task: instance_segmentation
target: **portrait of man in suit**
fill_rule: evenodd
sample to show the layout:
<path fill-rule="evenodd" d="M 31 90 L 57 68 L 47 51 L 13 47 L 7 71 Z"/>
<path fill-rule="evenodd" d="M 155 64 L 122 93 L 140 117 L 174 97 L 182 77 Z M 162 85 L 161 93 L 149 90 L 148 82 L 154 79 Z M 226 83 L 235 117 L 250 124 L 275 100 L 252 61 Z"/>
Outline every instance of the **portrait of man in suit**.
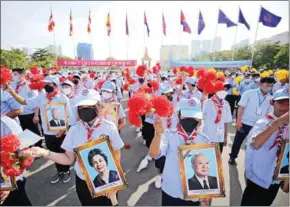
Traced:
<path fill-rule="evenodd" d="M 188 184 L 189 190 L 194 190 L 213 189 L 218 189 L 218 182 L 217 177 L 209 175 L 210 165 L 209 160 L 207 156 L 201 153 L 199 154 L 195 154 L 191 159 L 191 165 L 194 171 L 194 175 L 190 178 L 188 180 Z"/>
<path fill-rule="evenodd" d="M 64 127 L 65 125 L 65 121 L 62 119 L 60 119 L 60 110 L 56 108 L 53 108 L 51 111 L 52 119 L 50 121 L 50 126 L 53 127 Z"/>

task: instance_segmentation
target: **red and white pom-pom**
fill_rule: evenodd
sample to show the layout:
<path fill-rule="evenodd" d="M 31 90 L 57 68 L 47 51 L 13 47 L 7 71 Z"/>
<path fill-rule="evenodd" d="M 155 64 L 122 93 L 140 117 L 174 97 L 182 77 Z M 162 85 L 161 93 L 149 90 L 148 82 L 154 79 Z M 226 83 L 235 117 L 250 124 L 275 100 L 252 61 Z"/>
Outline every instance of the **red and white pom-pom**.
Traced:
<path fill-rule="evenodd" d="M 142 125 L 142 121 L 139 115 L 135 114 L 131 111 L 129 109 L 128 114 L 128 119 L 131 125 L 138 127 L 141 127 Z"/>
<path fill-rule="evenodd" d="M 1 67 L 1 71 L 0 84 L 1 85 L 5 84 L 9 82 L 13 82 L 11 81 L 13 80 L 11 71 L 7 68 L 5 67 Z"/>
<path fill-rule="evenodd" d="M 223 82 L 219 81 L 216 81 L 215 84 L 215 92 L 224 90 L 224 86 Z"/>
<path fill-rule="evenodd" d="M 147 69 L 146 65 L 139 65 L 136 70 L 136 74 L 140 77 L 144 77 L 146 73 Z"/>
<path fill-rule="evenodd" d="M 129 97 L 128 103 L 127 103 L 129 111 L 130 111 L 135 114 L 140 115 L 144 115 L 149 112 L 150 112 L 151 106 L 151 104 L 149 100 L 144 93 L 135 93 L 130 99 Z"/>
<path fill-rule="evenodd" d="M 204 75 L 205 79 L 208 81 L 212 81 L 216 80 L 217 77 L 215 72 L 209 71 L 210 72 L 206 72 Z"/>
<path fill-rule="evenodd" d="M 152 96 L 150 100 L 151 102 L 154 114 L 156 114 L 161 117 L 168 117 L 172 115 L 174 111 L 174 107 L 172 103 L 166 98 L 168 97 L 162 96 Z"/>
<path fill-rule="evenodd" d="M 39 74 L 40 70 L 36 67 L 34 66 L 33 65 L 30 69 L 31 74 L 35 75 Z"/>
<path fill-rule="evenodd" d="M 148 83 L 151 84 L 152 87 L 154 91 L 158 91 L 160 87 L 160 85 L 158 81 L 154 80 L 149 80 Z"/>
<path fill-rule="evenodd" d="M 199 68 L 197 72 L 197 77 L 199 78 L 203 78 L 204 75 L 206 71 L 204 68 Z"/>
<path fill-rule="evenodd" d="M 204 87 L 203 91 L 208 94 L 214 94 L 215 92 L 215 83 L 214 85 L 213 81 L 208 81 L 208 79 L 205 83 L 205 87 Z"/>
<path fill-rule="evenodd" d="M 191 66 L 187 66 L 189 67 L 185 67 L 185 71 L 189 77 L 192 77 L 194 74 L 194 68 Z"/>

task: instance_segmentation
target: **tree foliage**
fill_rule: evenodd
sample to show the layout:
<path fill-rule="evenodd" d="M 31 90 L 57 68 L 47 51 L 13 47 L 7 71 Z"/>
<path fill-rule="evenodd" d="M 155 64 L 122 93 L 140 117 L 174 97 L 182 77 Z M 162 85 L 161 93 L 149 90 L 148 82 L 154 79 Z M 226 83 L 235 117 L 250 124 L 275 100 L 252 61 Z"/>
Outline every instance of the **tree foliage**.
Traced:
<path fill-rule="evenodd" d="M 5 65 L 6 66 L 9 68 L 17 68 L 15 67 L 27 68 L 29 61 L 29 60 L 26 53 L 19 49 L 11 48 L 11 50 L 7 50 L 1 49 L 1 57 L 0 61 L 1 65 Z"/>
<path fill-rule="evenodd" d="M 287 68 L 287 65 L 289 68 L 289 43 L 287 44 L 282 45 L 279 51 L 275 56 L 274 58 L 274 62 L 278 67 L 283 68 Z"/>

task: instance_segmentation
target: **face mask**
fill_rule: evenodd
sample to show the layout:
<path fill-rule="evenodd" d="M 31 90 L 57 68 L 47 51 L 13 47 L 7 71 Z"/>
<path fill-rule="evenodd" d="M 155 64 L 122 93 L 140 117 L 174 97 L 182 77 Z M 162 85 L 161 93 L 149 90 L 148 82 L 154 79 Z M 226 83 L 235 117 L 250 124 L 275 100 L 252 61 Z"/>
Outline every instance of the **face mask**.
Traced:
<path fill-rule="evenodd" d="M 172 102 L 173 100 L 173 96 L 167 96 L 167 99 Z"/>
<path fill-rule="evenodd" d="M 112 93 L 110 93 L 103 91 L 102 94 L 103 99 L 107 100 L 108 99 L 112 98 Z"/>
<path fill-rule="evenodd" d="M 139 79 L 138 80 L 140 84 L 144 83 L 144 79 L 141 78 Z"/>
<path fill-rule="evenodd" d="M 233 75 L 230 77 L 234 79 L 235 77 L 235 75 Z"/>
<path fill-rule="evenodd" d="M 259 82 L 261 78 L 255 78 L 255 82 Z"/>
<path fill-rule="evenodd" d="M 73 79 L 72 82 L 76 85 L 80 84 L 79 83 L 79 80 L 77 79 Z"/>
<path fill-rule="evenodd" d="M 44 88 L 46 92 L 46 93 L 50 93 L 53 92 L 54 88 L 53 87 L 49 85 L 45 85 Z"/>
<path fill-rule="evenodd" d="M 13 75 L 13 82 L 18 83 L 19 81 L 19 76 L 15 75 Z"/>
<path fill-rule="evenodd" d="M 261 90 L 265 93 L 271 93 L 272 91 L 272 87 L 261 87 Z"/>
<path fill-rule="evenodd" d="M 71 88 L 63 88 L 63 91 L 65 95 L 70 95 L 71 93 Z"/>
<path fill-rule="evenodd" d="M 95 109 L 93 108 L 84 108 L 82 109 L 78 109 L 78 114 L 80 119 L 85 122 L 89 122 L 93 120 L 97 117 L 97 113 Z"/>
<path fill-rule="evenodd" d="M 152 85 L 149 83 L 146 85 L 150 88 L 152 88 Z"/>
<path fill-rule="evenodd" d="M 181 125 L 185 131 L 189 133 L 193 132 L 194 128 L 195 130 L 199 123 L 197 120 L 190 118 L 183 118 L 185 119 L 181 119 L 180 122 Z"/>
<path fill-rule="evenodd" d="M 227 92 L 225 91 L 218 91 L 216 94 L 219 99 L 221 100 L 225 99 L 225 98 L 227 94 Z"/>
<path fill-rule="evenodd" d="M 247 84 L 248 84 L 252 81 L 250 79 L 246 79 L 243 81 Z"/>
<path fill-rule="evenodd" d="M 166 81 L 168 80 L 164 77 L 161 78 L 162 82 Z"/>

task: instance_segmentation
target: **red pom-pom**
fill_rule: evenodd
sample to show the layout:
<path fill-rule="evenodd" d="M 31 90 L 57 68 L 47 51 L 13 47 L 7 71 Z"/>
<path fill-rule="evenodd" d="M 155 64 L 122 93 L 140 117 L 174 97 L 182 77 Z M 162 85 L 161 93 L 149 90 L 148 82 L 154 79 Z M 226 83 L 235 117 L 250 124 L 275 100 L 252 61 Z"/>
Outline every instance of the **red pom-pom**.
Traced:
<path fill-rule="evenodd" d="M 29 84 L 30 89 L 33 90 L 39 90 L 44 88 L 45 83 L 43 82 L 33 82 Z"/>
<path fill-rule="evenodd" d="M 42 72 L 44 75 L 45 75 L 49 73 L 48 69 L 44 68 L 43 67 Z"/>
<path fill-rule="evenodd" d="M 30 70 L 31 74 L 35 75 L 39 74 L 40 71 L 39 70 L 37 67 L 34 66 L 30 68 Z"/>
<path fill-rule="evenodd" d="M 199 68 L 197 72 L 197 76 L 198 78 L 202 78 L 204 76 L 205 72 L 206 72 L 204 68 Z"/>
<path fill-rule="evenodd" d="M 148 80 L 149 85 L 150 83 L 154 91 L 158 91 L 160 87 L 160 85 L 158 81 L 154 80 L 150 80 L 149 82 Z"/>
<path fill-rule="evenodd" d="M 18 137 L 16 135 L 12 134 L 11 135 L 5 136 L 1 138 L 0 147 L 1 145 L 1 151 L 10 152 L 12 153 L 16 152 L 16 151 L 20 145 L 20 141 Z"/>
<path fill-rule="evenodd" d="M 147 68 L 146 65 L 139 65 L 136 70 L 136 74 L 140 77 L 144 77 L 146 73 Z"/>
<path fill-rule="evenodd" d="M 204 75 L 205 79 L 208 81 L 212 81 L 216 80 L 217 77 L 215 72 L 209 71 L 210 72 L 206 72 Z"/>
<path fill-rule="evenodd" d="M 151 98 L 152 107 L 154 110 L 154 114 L 156 114 L 161 117 L 168 117 L 172 115 L 174 111 L 174 107 L 172 103 L 164 96 L 154 96 L 152 97 Z"/>
<path fill-rule="evenodd" d="M 128 119 L 131 125 L 138 127 L 142 127 L 142 121 L 140 117 L 136 114 L 132 112 L 129 110 L 128 113 Z"/>
<path fill-rule="evenodd" d="M 129 111 L 130 111 L 135 114 L 139 115 L 143 115 L 149 112 L 151 108 L 151 104 L 150 102 L 144 93 L 136 93 L 130 98 L 129 99 L 127 104 L 128 106 Z"/>
<path fill-rule="evenodd" d="M 1 85 L 5 84 L 9 82 L 12 82 L 13 80 L 11 71 L 7 68 L 5 67 L 1 67 L 0 84 Z"/>
<path fill-rule="evenodd" d="M 192 77 L 194 74 L 194 68 L 191 66 L 189 66 L 185 68 L 185 71 L 189 77 Z"/>
<path fill-rule="evenodd" d="M 90 78 L 95 79 L 96 75 L 95 73 L 90 73 Z"/>
<path fill-rule="evenodd" d="M 215 84 L 211 81 L 206 81 L 204 89 L 204 92 L 208 94 L 212 94 L 215 93 Z"/>
<path fill-rule="evenodd" d="M 202 90 L 204 90 L 205 85 L 205 81 L 202 77 L 200 80 L 199 78 L 198 84 L 198 88 Z"/>
<path fill-rule="evenodd" d="M 24 171 L 24 169 L 20 168 L 9 168 L 11 169 L 4 168 L 3 171 L 4 174 L 8 176 L 17 176 L 21 175 Z"/>
<path fill-rule="evenodd" d="M 153 72 L 154 74 L 158 74 L 160 70 L 160 68 L 156 66 L 153 67 Z"/>
<path fill-rule="evenodd" d="M 156 63 L 156 65 L 159 69 L 160 71 L 161 67 L 160 63 Z"/>
<path fill-rule="evenodd" d="M 70 75 L 66 78 L 70 81 L 72 81 L 73 77 L 73 76 Z"/>
<path fill-rule="evenodd" d="M 175 82 L 177 85 L 181 85 L 182 83 L 182 77 L 178 77 L 175 81 Z"/>
<path fill-rule="evenodd" d="M 216 81 L 215 84 L 215 92 L 224 90 L 224 86 L 223 82 L 219 81 Z"/>
<path fill-rule="evenodd" d="M 60 83 L 63 83 L 66 79 L 64 77 L 60 77 L 59 80 Z"/>
<path fill-rule="evenodd" d="M 173 72 L 176 76 L 179 72 L 179 69 L 178 68 L 174 68 L 173 71 Z"/>
<path fill-rule="evenodd" d="M 131 146 L 131 145 L 127 143 L 124 145 L 125 149 L 129 149 Z"/>

